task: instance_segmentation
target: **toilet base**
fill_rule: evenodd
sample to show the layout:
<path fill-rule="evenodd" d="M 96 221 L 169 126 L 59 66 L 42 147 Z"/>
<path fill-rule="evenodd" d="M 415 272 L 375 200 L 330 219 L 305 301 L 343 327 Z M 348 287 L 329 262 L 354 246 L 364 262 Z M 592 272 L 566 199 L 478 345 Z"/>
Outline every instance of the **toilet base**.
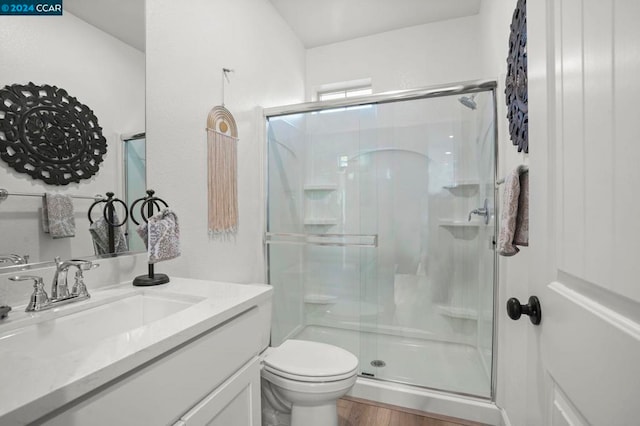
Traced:
<path fill-rule="evenodd" d="M 340 348 L 320 343 L 295 340 L 287 340 L 280 346 L 265 353 L 261 370 L 262 412 L 262 426 L 338 426 L 337 400 L 346 394 L 354 386 L 357 376 L 358 359 L 352 354 Z"/>
<path fill-rule="evenodd" d="M 291 426 L 338 426 L 338 421 L 337 404 L 335 400 L 324 405 L 312 406 L 299 406 L 295 405 L 292 407 L 291 418 Z"/>

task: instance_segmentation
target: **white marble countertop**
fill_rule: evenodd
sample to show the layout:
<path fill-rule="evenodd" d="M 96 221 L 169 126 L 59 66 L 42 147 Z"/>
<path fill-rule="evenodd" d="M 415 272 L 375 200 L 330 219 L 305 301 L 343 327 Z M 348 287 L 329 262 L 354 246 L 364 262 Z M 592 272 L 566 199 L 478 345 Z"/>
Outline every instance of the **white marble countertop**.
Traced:
<path fill-rule="evenodd" d="M 24 306 L 15 307 L 8 319 L 0 322 L 0 418 L 0 424 L 22 425 L 27 424 L 93 390 L 235 316 L 270 299 L 272 291 L 270 286 L 262 284 L 238 284 L 178 278 L 172 277 L 170 283 L 152 287 L 134 287 L 129 283 L 95 291 L 89 300 L 74 303 L 54 309 L 37 313 L 24 313 Z M 193 300 L 194 304 L 166 317 L 136 328 L 66 352 L 49 354 L 38 350 L 29 351 L 13 347 L 10 336 L 21 328 L 117 300 L 136 292 L 148 295 L 157 295 L 169 299 L 174 295 Z"/>

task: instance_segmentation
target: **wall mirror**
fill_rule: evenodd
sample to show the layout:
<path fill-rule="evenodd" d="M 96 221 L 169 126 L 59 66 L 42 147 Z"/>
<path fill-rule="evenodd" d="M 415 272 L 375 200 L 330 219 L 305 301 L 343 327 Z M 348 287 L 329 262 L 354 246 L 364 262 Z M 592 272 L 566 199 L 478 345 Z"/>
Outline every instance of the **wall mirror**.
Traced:
<path fill-rule="evenodd" d="M 49 185 L 26 174 L 17 172 L 4 161 L 0 162 L 0 189 L 9 195 L 0 201 L 0 270 L 24 265 L 16 265 L 14 255 L 27 259 L 27 266 L 44 266 L 58 256 L 62 258 L 89 258 L 97 256 L 89 229 L 88 211 L 93 202 L 92 197 L 110 192 L 128 204 L 145 194 L 146 180 L 145 101 L 145 0 L 65 0 L 63 16 L 0 16 L 0 88 L 15 84 L 52 85 L 62 89 L 93 111 L 107 143 L 107 151 L 97 173 L 88 179 L 62 186 Z M 42 230 L 43 194 L 49 192 L 72 196 L 76 236 L 64 238 L 53 238 Z M 130 254 L 144 250 L 144 245 L 135 232 L 134 225 L 128 222 L 123 228 L 128 234 L 128 251 L 116 254 Z M 100 205 L 91 215 L 94 221 L 103 213 Z"/>

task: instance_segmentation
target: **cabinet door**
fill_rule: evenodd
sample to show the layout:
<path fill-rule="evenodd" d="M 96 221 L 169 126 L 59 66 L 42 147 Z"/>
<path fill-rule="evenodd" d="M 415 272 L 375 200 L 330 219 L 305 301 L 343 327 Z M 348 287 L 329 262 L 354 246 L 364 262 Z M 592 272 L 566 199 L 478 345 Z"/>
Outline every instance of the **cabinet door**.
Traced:
<path fill-rule="evenodd" d="M 259 359 L 255 357 L 231 377 L 184 415 L 174 426 L 261 426 L 260 376 L 260 364 Z"/>

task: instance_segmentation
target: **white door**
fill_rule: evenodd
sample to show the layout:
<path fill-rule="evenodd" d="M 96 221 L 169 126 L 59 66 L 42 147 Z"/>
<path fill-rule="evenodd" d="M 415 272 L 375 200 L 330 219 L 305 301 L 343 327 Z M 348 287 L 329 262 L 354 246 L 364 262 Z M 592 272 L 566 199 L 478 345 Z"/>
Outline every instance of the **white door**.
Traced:
<path fill-rule="evenodd" d="M 534 329 L 528 351 L 532 358 L 528 387 L 530 419 L 539 416 L 542 425 L 640 425 L 640 0 L 529 0 L 528 5 L 529 106 L 530 175 L 531 183 L 530 247 L 533 255 L 530 282 L 531 292 L 539 297 L 542 305 L 542 323 Z"/>

